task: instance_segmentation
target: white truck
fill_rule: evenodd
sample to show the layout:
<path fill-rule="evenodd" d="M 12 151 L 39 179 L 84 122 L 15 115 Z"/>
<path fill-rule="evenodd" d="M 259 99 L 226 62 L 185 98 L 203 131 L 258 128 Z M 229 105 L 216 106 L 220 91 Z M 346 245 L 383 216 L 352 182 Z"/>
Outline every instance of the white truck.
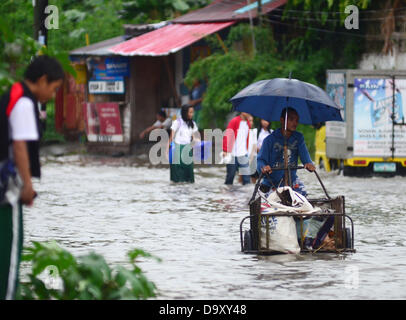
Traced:
<path fill-rule="evenodd" d="M 406 71 L 394 70 L 327 70 L 327 76 L 326 91 L 342 109 L 342 115 L 344 122 L 326 122 L 325 126 L 318 130 L 316 134 L 316 163 L 328 171 L 337 168 L 344 170 L 344 175 L 365 175 L 378 174 L 393 175 L 397 174 L 406 175 L 406 125 L 405 121 L 406 109 Z"/>

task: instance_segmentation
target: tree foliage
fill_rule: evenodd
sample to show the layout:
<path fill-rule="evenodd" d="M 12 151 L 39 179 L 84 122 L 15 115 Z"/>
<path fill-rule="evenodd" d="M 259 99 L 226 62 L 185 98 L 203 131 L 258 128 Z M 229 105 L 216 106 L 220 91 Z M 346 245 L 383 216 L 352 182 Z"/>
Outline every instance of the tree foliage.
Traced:
<path fill-rule="evenodd" d="M 147 23 L 170 19 L 186 12 L 208 4 L 210 0 L 132 0 L 49 0 L 49 5 L 54 5 L 58 8 L 59 29 L 48 29 L 48 54 L 55 54 L 65 62 L 69 51 L 86 45 L 86 33 L 91 44 L 123 34 L 123 24 L 130 23 Z M 0 26 L 0 93 L 16 80 L 20 80 L 25 67 L 31 58 L 38 53 L 40 47 L 33 39 L 34 14 L 32 1 L 22 0 L 2 0 L 0 8 L 1 21 Z"/>
<path fill-rule="evenodd" d="M 252 27 L 248 24 L 240 24 L 232 28 L 224 42 L 229 50 L 225 53 L 214 36 L 208 37 L 207 41 L 215 53 L 207 58 L 194 62 L 186 75 L 185 84 L 191 88 L 194 79 L 198 78 L 207 81 L 208 86 L 202 103 L 201 120 L 202 127 L 215 127 L 226 128 L 225 120 L 232 107 L 229 99 L 246 86 L 256 81 L 280 77 L 288 77 L 291 72 L 292 77 L 311 83 L 323 88 L 325 84 L 326 69 L 355 68 L 364 48 L 364 30 L 350 34 L 344 29 L 345 7 L 350 4 L 356 4 L 360 10 L 368 8 L 370 0 L 351 1 L 347 0 L 311 0 L 294 0 L 288 2 L 283 11 L 272 12 L 263 18 L 263 25 Z M 314 133 L 312 127 L 307 126 L 298 128 L 304 132 L 307 145 L 313 146 Z M 273 34 L 273 30 L 280 31 Z"/>
<path fill-rule="evenodd" d="M 127 0 L 123 2 L 123 8 L 120 12 L 120 18 L 126 19 L 135 23 L 158 22 L 171 19 L 187 12 L 206 5 L 211 1 L 205 0 Z"/>
<path fill-rule="evenodd" d="M 22 260 L 31 264 L 31 271 L 28 275 L 28 281 L 19 283 L 18 299 L 31 300 L 107 300 L 130 299 L 144 299 L 155 297 L 157 290 L 155 284 L 147 279 L 140 267 L 136 264 L 140 257 L 159 259 L 140 249 L 131 250 L 127 255 L 132 269 L 127 269 L 121 266 L 110 267 L 102 256 L 93 252 L 76 258 L 66 250 L 60 247 L 55 241 L 50 242 L 34 242 L 31 247 L 25 248 Z"/>
<path fill-rule="evenodd" d="M 245 24 L 232 29 L 226 42 L 230 48 L 229 52 L 225 54 L 219 51 L 208 57 L 193 63 L 186 76 L 185 82 L 190 88 L 195 78 L 205 80 L 209 83 L 203 100 L 202 123 L 203 127 L 213 126 L 222 128 L 226 127 L 224 121 L 231 108 L 230 98 L 251 83 L 261 80 L 279 77 L 288 77 L 290 73 L 295 78 L 318 85 L 321 85 L 317 76 L 324 72 L 326 61 L 331 62 L 332 57 L 327 49 L 320 50 L 311 54 L 305 64 L 297 59 L 282 59 L 276 51 L 275 42 L 272 35 L 271 29 L 264 27 L 254 27 L 254 34 L 262 36 L 256 38 L 257 54 L 253 55 L 244 51 L 232 49 L 232 45 L 239 41 L 251 37 L 250 27 Z"/>

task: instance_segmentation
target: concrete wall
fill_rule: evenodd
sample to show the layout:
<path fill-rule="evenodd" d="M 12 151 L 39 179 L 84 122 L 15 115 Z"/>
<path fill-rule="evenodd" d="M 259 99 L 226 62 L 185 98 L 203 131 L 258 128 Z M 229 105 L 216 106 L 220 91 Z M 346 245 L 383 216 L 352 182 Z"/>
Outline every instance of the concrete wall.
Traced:
<path fill-rule="evenodd" d="M 402 52 L 396 47 L 395 47 L 392 54 L 385 55 L 380 53 L 367 53 L 363 55 L 361 60 L 359 63 L 359 69 L 368 70 L 406 70 L 406 52 Z"/>

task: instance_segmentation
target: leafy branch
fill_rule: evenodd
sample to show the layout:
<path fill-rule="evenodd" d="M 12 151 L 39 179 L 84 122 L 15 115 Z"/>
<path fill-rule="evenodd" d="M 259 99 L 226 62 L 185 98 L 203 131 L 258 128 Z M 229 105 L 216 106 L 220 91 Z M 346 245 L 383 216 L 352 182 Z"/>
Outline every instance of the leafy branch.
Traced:
<path fill-rule="evenodd" d="M 31 271 L 28 275 L 29 281 L 20 283 L 17 299 L 30 300 L 34 299 L 47 300 L 51 299 L 60 300 L 106 300 L 129 299 L 147 299 L 156 296 L 157 290 L 155 284 L 148 279 L 137 264 L 139 257 L 152 258 L 161 261 L 160 259 L 140 249 L 134 249 L 128 253 L 131 269 L 118 266 L 114 268 L 110 267 L 102 256 L 93 252 L 76 258 L 66 250 L 60 247 L 55 241 L 49 242 L 32 242 L 33 246 L 25 248 L 22 261 L 31 263 Z M 58 279 L 62 285 L 55 286 Z M 53 287 L 49 285 L 50 281 L 54 283 Z"/>

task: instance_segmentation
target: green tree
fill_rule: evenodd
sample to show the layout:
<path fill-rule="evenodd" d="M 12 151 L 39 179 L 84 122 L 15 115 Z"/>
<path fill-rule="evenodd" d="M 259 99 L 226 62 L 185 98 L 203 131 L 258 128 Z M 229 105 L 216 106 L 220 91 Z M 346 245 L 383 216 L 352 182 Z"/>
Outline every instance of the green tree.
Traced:
<path fill-rule="evenodd" d="M 350 4 L 358 5 L 360 10 L 367 9 L 370 4 L 369 0 L 350 1 L 344 0 L 317 0 L 313 1 L 303 0 L 293 0 L 288 2 L 282 11 L 276 10 L 263 17 L 264 23 L 262 27 L 256 26 L 252 28 L 247 24 L 240 24 L 232 28 L 227 38 L 224 42 L 228 48 L 227 54 L 223 51 L 214 36 L 206 38 L 214 54 L 204 59 L 193 62 L 185 78 L 185 84 L 190 88 L 195 78 L 207 81 L 208 85 L 202 104 L 202 127 L 217 127 L 224 128 L 226 116 L 232 109 L 229 99 L 249 84 L 259 80 L 281 77 L 288 77 L 291 72 L 293 77 L 324 88 L 326 69 L 341 68 L 356 68 L 359 59 L 364 50 L 365 29 L 350 33 L 344 29 L 345 7 Z M 310 126 L 298 128 L 303 132 L 311 153 L 314 139 L 314 129 Z M 273 34 L 272 30 L 279 30 Z M 279 126 L 273 123 L 273 127 Z"/>
<path fill-rule="evenodd" d="M 231 110 L 231 105 L 228 101 L 232 96 L 247 85 L 258 80 L 276 77 L 287 77 L 292 71 L 293 77 L 319 86 L 324 88 L 326 68 L 355 68 L 363 49 L 364 31 L 359 34 L 351 34 L 344 32 L 345 7 L 350 4 L 356 4 L 361 10 L 367 8 L 371 0 L 359 0 L 355 1 L 345 0 L 317 0 L 313 1 L 305 0 L 293 0 L 288 2 L 284 9 L 268 16 L 264 16 L 265 23 L 263 27 L 256 26 L 252 28 L 247 24 L 240 24 L 232 28 L 227 38 L 224 42 L 229 49 L 228 53 L 223 52 L 214 36 L 206 38 L 215 54 L 202 60 L 195 62 L 191 67 L 186 76 L 185 82 L 190 88 L 195 78 L 207 80 L 208 86 L 202 105 L 202 126 L 219 126 L 223 128 L 226 114 Z M 273 35 L 272 30 L 281 24 L 289 28 L 282 34 Z M 255 51 L 245 44 L 252 42 L 251 38 L 255 38 Z"/>
<path fill-rule="evenodd" d="M 123 8 L 120 12 L 122 18 L 137 23 L 159 22 L 161 21 L 168 20 L 192 10 L 205 6 L 211 1 L 208 0 L 127 0 L 123 2 Z"/>

